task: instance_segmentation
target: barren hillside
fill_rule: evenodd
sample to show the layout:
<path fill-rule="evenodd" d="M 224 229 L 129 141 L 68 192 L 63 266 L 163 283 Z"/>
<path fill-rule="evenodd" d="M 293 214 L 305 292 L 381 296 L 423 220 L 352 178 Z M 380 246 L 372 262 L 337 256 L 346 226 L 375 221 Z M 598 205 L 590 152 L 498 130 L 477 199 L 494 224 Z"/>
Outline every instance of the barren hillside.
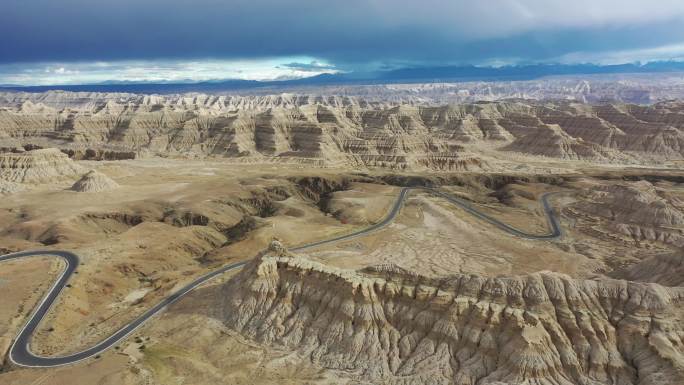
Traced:
<path fill-rule="evenodd" d="M 567 102 L 543 103 L 517 101 L 433 106 L 368 102 L 352 97 L 320 97 L 283 95 L 234 97 L 201 95 L 167 96 L 123 94 L 87 94 L 50 92 L 45 94 L 3 94 L 0 112 L 0 147 L 10 150 L 14 148 L 58 147 L 75 159 L 124 159 L 148 155 L 205 157 L 209 156 L 228 157 L 243 162 L 291 162 L 327 166 L 350 166 L 447 171 L 492 169 L 492 159 L 520 156 L 619 164 L 656 164 L 665 160 L 677 161 L 684 157 L 684 103 L 666 102 L 650 106 L 602 104 L 592 105 Z"/>
<path fill-rule="evenodd" d="M 684 297 L 683 289 L 605 279 L 579 280 L 555 273 L 543 272 L 518 277 L 488 278 L 465 274 L 432 280 L 392 266 L 380 266 L 360 271 L 337 269 L 292 254 L 273 245 L 270 251 L 253 262 L 223 288 L 222 318 L 230 328 L 258 341 L 298 350 L 315 364 L 330 368 L 356 372 L 375 382 L 398 384 L 645 384 L 673 384 L 683 382 L 684 354 L 682 350 L 681 302 Z"/>

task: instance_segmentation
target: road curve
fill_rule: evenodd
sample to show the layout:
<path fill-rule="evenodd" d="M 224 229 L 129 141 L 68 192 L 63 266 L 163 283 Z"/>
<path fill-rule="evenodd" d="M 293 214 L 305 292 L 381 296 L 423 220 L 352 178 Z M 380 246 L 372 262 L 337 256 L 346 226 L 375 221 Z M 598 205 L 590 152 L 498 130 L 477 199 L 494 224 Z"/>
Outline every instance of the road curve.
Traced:
<path fill-rule="evenodd" d="M 24 251 L 0 256 L 0 262 L 36 256 L 54 256 L 62 259 L 67 266 L 36 308 L 15 339 L 10 349 L 9 358 L 16 365 L 27 367 L 56 367 L 75 363 L 98 355 L 120 342 L 151 318 L 169 305 L 175 302 L 197 287 L 217 276 L 229 271 L 243 267 L 248 261 L 239 262 L 221 267 L 201 276 L 160 302 L 101 342 L 85 350 L 67 356 L 51 357 L 39 356 L 31 352 L 30 341 L 33 334 L 60 294 L 79 265 L 78 255 L 67 251 L 53 250 L 41 250 L 39 251 Z M 298 251 L 362 236 L 387 226 L 397 217 L 411 190 L 423 190 L 446 200 L 478 218 L 512 235 L 523 238 L 538 240 L 554 240 L 562 235 L 560 224 L 548 200 L 553 193 L 547 193 L 541 196 L 541 204 L 546 215 L 550 231 L 546 234 L 531 234 L 510 226 L 478 210 L 462 199 L 432 188 L 420 187 L 403 187 L 386 217 L 381 221 L 366 228 L 344 235 L 291 248 L 290 251 Z"/>

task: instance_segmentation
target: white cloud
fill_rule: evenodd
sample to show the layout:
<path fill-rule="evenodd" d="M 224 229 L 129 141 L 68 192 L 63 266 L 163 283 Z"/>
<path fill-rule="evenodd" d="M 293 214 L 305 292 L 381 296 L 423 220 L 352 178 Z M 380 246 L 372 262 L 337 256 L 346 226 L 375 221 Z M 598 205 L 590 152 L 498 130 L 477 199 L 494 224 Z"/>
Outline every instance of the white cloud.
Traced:
<path fill-rule="evenodd" d="M 562 63 L 595 63 L 607 65 L 610 64 L 619 64 L 633 62 L 639 62 L 664 61 L 675 60 L 680 61 L 684 60 L 684 43 L 648 48 L 625 50 L 594 52 L 575 52 L 564 55 L 557 60 Z"/>
<path fill-rule="evenodd" d="M 0 84 L 29 85 L 48 85 L 93 84 L 111 81 L 144 82 L 194 82 L 233 79 L 248 80 L 268 80 L 300 78 L 325 73 L 336 73 L 335 67 L 323 61 L 307 57 L 287 57 L 282 59 L 244 60 L 160 60 L 99 62 L 0 64 Z M 316 63 L 315 67 L 299 68 L 288 65 L 294 62 Z"/>

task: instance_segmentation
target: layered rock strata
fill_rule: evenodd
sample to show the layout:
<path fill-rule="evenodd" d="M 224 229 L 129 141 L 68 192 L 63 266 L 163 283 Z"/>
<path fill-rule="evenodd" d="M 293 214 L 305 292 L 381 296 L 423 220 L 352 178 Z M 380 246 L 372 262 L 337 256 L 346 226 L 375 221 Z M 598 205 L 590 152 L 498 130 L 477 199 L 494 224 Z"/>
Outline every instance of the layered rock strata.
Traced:
<path fill-rule="evenodd" d="M 49 148 L 22 152 L 18 153 L 4 153 L 0 154 L 0 180 L 13 183 L 33 184 L 50 183 L 62 180 L 76 178 L 83 174 L 86 170 L 81 166 L 72 161 L 68 156 L 57 149 Z"/>
<path fill-rule="evenodd" d="M 610 232 L 624 235 L 638 241 L 657 241 L 679 246 L 684 246 L 684 203 L 677 197 L 657 188 L 646 181 L 625 184 L 619 183 L 598 187 L 585 194 L 584 199 L 573 205 L 570 209 L 575 211 L 591 221 L 598 219 L 602 221 Z"/>
<path fill-rule="evenodd" d="M 441 279 L 428 279 L 391 266 L 382 266 L 358 272 L 330 267 L 280 249 L 271 251 L 252 262 L 222 288 L 222 306 L 217 315 L 230 327 L 259 342 L 294 349 L 318 365 L 346 371 L 367 381 L 400 384 L 675 384 L 684 381 L 684 352 L 681 307 L 684 289 L 609 279 L 577 280 L 564 275 L 548 272 L 505 278 L 489 278 L 466 275 L 458 275 Z"/>
<path fill-rule="evenodd" d="M 683 159 L 684 151 L 684 111 L 681 102 L 665 102 L 649 106 L 622 104 L 591 105 L 568 102 L 543 103 L 530 101 L 516 101 L 432 106 L 412 104 L 372 103 L 349 97 L 315 97 L 287 94 L 266 96 L 236 97 L 201 95 L 160 96 L 155 95 L 49 93 L 45 94 L 7 94 L 0 106 L 0 147 L 33 145 L 58 147 L 78 159 L 129 159 L 141 153 L 168 155 L 218 156 L 257 161 L 287 161 L 327 165 L 347 165 L 404 169 L 461 170 L 488 169 L 480 148 L 489 148 L 502 152 L 563 159 L 618 163 L 654 162 Z"/>

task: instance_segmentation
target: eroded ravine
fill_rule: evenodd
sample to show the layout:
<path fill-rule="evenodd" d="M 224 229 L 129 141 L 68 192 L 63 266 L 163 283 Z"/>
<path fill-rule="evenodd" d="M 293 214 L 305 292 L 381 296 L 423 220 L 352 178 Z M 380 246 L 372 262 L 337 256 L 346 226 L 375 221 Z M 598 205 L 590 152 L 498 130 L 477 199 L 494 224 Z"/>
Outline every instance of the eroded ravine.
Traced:
<path fill-rule="evenodd" d="M 53 250 L 19 252 L 0 256 L 0 262 L 38 256 L 54 256 L 65 261 L 66 267 L 55 283 L 32 314 L 15 339 L 9 353 L 10 360 L 16 365 L 30 367 L 53 367 L 71 364 L 96 356 L 107 350 L 118 343 L 136 330 L 152 317 L 171 304 L 177 301 L 202 284 L 226 272 L 238 269 L 246 265 L 248 261 L 239 262 L 221 267 L 201 276 L 166 298 L 129 323 L 120 328 L 110 336 L 92 347 L 73 354 L 57 357 L 46 357 L 38 356 L 31 352 L 30 345 L 31 338 L 42 320 L 48 313 L 79 264 L 79 259 L 77 255 L 68 251 Z M 541 203 L 551 232 L 545 234 L 535 234 L 522 231 L 500 221 L 476 209 L 464 200 L 429 187 L 403 187 L 390 211 L 382 221 L 360 230 L 347 234 L 299 246 L 290 250 L 298 251 L 359 237 L 381 229 L 391 223 L 399 213 L 410 192 L 414 190 L 423 190 L 446 200 L 478 218 L 511 235 L 534 240 L 553 240 L 561 237 L 562 233 L 559 221 L 548 200 L 553 193 L 542 194 Z"/>

